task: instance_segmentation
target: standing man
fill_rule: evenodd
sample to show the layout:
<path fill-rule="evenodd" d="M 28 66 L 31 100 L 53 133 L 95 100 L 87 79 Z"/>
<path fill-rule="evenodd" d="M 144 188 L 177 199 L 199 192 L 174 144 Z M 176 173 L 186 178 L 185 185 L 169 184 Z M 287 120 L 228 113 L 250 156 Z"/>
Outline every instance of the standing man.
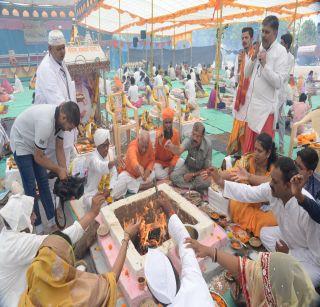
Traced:
<path fill-rule="evenodd" d="M 173 184 L 181 188 L 185 188 L 202 192 L 208 188 L 211 184 L 210 180 L 203 180 L 200 175 L 202 171 L 210 167 L 212 163 L 212 147 L 211 142 L 205 135 L 205 128 L 201 122 L 196 122 L 193 127 L 191 138 L 186 138 L 180 146 L 175 146 L 169 141 L 167 142 L 166 147 L 175 154 L 180 156 L 184 151 L 188 151 L 187 157 L 183 166 L 177 170 L 171 173 L 170 178 L 172 180 Z"/>
<path fill-rule="evenodd" d="M 193 116 L 198 117 L 200 117 L 200 114 L 199 107 L 196 100 L 196 96 L 195 83 L 192 79 L 191 75 L 189 73 L 187 76 L 187 81 L 185 87 L 185 93 L 187 100 L 187 105 L 189 108 Z"/>
<path fill-rule="evenodd" d="M 170 140 L 172 144 L 176 146 L 180 146 L 180 138 L 179 133 L 177 129 L 173 128 L 174 111 L 170 108 L 165 108 L 162 113 L 163 127 L 159 128 L 157 132 L 155 144 L 155 175 L 157 180 L 163 180 L 168 178 L 168 177 L 174 169 L 178 169 L 180 167 L 184 164 L 184 160 L 180 159 L 178 155 L 176 155 L 166 148 L 166 143 Z"/>
<path fill-rule="evenodd" d="M 63 148 L 64 138 L 64 131 L 70 131 L 78 126 L 80 122 L 80 113 L 78 105 L 73 102 L 66 102 L 57 107 L 54 105 L 35 105 L 27 109 L 16 118 L 12 127 L 10 135 L 10 143 L 13 154 L 20 173 L 24 189 L 26 195 L 34 197 L 34 209 L 37 217 L 35 225 L 38 226 L 37 232 L 42 232 L 41 219 L 36 193 L 36 181 L 38 186 L 41 201 L 43 205 L 50 226 L 54 224 L 54 206 L 49 188 L 47 170 L 49 170 L 57 174 L 61 180 L 67 179 L 67 172 L 66 161 Z M 45 153 L 47 146 L 53 138 L 56 143 L 55 150 L 57 163 L 54 163 Z"/>
<path fill-rule="evenodd" d="M 227 153 L 230 155 L 234 154 L 238 152 L 243 152 L 244 139 L 244 135 L 246 126 L 246 117 L 248 109 L 248 100 L 246 96 L 250 83 L 250 77 L 245 78 L 244 74 L 245 66 L 252 56 L 254 52 L 253 43 L 253 37 L 254 33 L 253 28 L 249 27 L 242 28 L 242 43 L 243 49 L 236 58 L 234 76 L 235 74 L 235 81 L 237 85 L 237 91 L 234 103 L 233 116 L 234 116 L 233 127 L 230 135 L 229 140 L 227 147 Z"/>
<path fill-rule="evenodd" d="M 291 46 L 292 42 L 292 35 L 289 33 L 287 33 L 281 36 L 281 45 L 285 47 L 287 52 L 287 73 L 284 80 L 282 87 L 279 93 L 279 114 L 278 118 L 279 132 L 279 150 L 282 155 L 284 152 L 284 145 L 285 123 L 285 108 L 287 101 L 291 99 L 292 98 L 288 98 L 288 84 L 291 72 L 293 71 L 294 65 L 294 57 L 290 51 Z"/>
<path fill-rule="evenodd" d="M 255 137 L 262 132 L 265 132 L 273 138 L 276 121 L 278 114 L 278 105 L 279 93 L 287 73 L 287 52 L 285 48 L 276 41 L 279 25 L 279 21 L 277 17 L 272 15 L 267 17 L 263 20 L 262 27 L 262 45 L 256 42 L 254 54 L 246 64 L 245 69 L 245 78 L 250 78 L 250 85 L 247 93 L 248 105 L 248 110 L 246 118 L 247 124 L 245 132 L 244 153 L 246 153 L 254 150 Z"/>
<path fill-rule="evenodd" d="M 57 106 L 67 101 L 71 101 L 76 102 L 76 94 L 75 85 L 71 78 L 65 63 L 64 64 L 65 52 L 65 47 L 66 41 L 61 31 L 57 30 L 54 30 L 49 33 L 48 41 L 49 47 L 49 51 L 42 61 L 37 70 L 37 74 L 35 94 L 35 104 L 51 104 Z M 65 133 L 64 140 L 64 149 L 67 166 L 69 165 L 71 152 L 72 152 L 76 137 L 76 130 Z M 55 162 L 55 141 L 53 139 L 48 142 L 47 152 L 46 153 L 50 159 Z"/>

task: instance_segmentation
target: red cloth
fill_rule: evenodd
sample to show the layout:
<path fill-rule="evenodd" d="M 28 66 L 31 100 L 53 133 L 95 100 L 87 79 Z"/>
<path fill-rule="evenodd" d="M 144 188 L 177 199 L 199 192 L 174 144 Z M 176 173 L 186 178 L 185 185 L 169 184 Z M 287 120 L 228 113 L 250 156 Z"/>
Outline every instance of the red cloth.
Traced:
<path fill-rule="evenodd" d="M 250 129 L 248 125 L 246 125 L 245 136 L 244 144 L 243 149 L 243 154 L 245 154 L 249 152 L 253 152 L 254 150 L 254 146 L 256 138 L 258 134 L 259 133 L 257 133 Z M 274 139 L 275 132 L 273 128 L 274 118 L 274 114 L 270 114 L 264 126 L 261 131 L 261 133 L 264 132 L 268 134 Z"/>

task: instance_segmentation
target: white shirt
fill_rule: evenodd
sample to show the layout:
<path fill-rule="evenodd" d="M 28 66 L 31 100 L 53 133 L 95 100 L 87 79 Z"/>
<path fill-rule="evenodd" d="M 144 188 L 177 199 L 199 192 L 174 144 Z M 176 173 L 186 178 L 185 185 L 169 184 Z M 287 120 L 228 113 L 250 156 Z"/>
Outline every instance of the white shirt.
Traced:
<path fill-rule="evenodd" d="M 131 85 L 128 90 L 128 97 L 129 97 L 131 102 L 137 102 L 139 100 L 139 96 L 138 87 L 135 83 L 135 85 Z"/>
<path fill-rule="evenodd" d="M 169 70 L 169 76 L 171 80 L 172 78 L 172 80 L 176 78 L 175 69 L 172 67 L 170 67 Z"/>
<path fill-rule="evenodd" d="M 169 306 L 176 307 L 191 307 L 198 306 L 205 307 L 214 306 L 213 300 L 209 292 L 208 287 L 204 279 L 194 252 L 193 249 L 186 248 L 183 241 L 190 236 L 178 216 L 175 214 L 170 217 L 168 225 L 169 234 L 179 247 L 179 254 L 182 267 L 180 280 L 181 284 L 178 292 L 173 301 Z"/>
<path fill-rule="evenodd" d="M 57 106 L 64 102 L 71 101 L 76 102 L 76 94 L 75 85 L 72 80 L 66 65 L 63 61 L 61 65 L 57 63 L 49 53 L 44 57 L 44 58 L 38 68 L 36 73 L 35 100 L 35 104 L 52 104 Z M 73 131 L 65 133 L 64 142 L 64 148 L 72 147 L 75 141 L 76 137 L 76 128 Z M 55 143 L 52 139 L 48 147 L 55 148 Z"/>
<path fill-rule="evenodd" d="M 192 79 L 195 83 L 196 81 L 196 75 L 194 71 L 190 73 L 191 77 L 191 81 Z"/>
<path fill-rule="evenodd" d="M 134 74 L 135 84 L 138 84 L 140 81 L 140 71 L 138 70 L 139 71 L 135 71 Z"/>
<path fill-rule="evenodd" d="M 18 233 L 12 230 L 8 230 L 4 227 L 0 233 L 0 307 L 17 307 L 21 295 L 25 290 L 27 286 L 26 274 L 29 267 L 36 255 L 43 241 L 48 235 L 39 235 L 24 233 Z M 69 236 L 73 244 L 77 242 L 82 236 L 84 232 L 80 224 L 76 221 L 74 224 L 62 231 Z"/>
<path fill-rule="evenodd" d="M 185 87 L 186 95 L 189 101 L 191 102 L 195 102 L 196 98 L 196 94 L 195 85 L 194 81 L 191 79 L 187 81 Z"/>
<path fill-rule="evenodd" d="M 252 186 L 226 181 L 225 180 L 224 197 L 247 203 L 254 203 L 269 202 L 272 211 L 276 218 L 284 240 L 290 249 L 290 253 L 298 259 L 298 255 L 303 255 L 304 259 L 306 259 L 319 267 L 320 271 L 320 224 L 316 223 L 302 207 L 298 203 L 297 199 L 293 197 L 284 205 L 281 199 L 273 197 L 269 183 L 265 183 L 258 186 Z M 313 200 L 311 195 L 303 188 L 302 193 Z"/>
<path fill-rule="evenodd" d="M 249 103 L 249 100 L 246 95 L 245 103 L 239 107 L 239 111 L 236 111 L 233 106 L 233 114 L 235 119 L 242 121 L 246 121 Z M 239 54 L 236 58 L 235 65 L 235 71 L 234 73 L 236 82 L 239 83 L 240 77 L 240 73 L 238 70 L 239 56 L 240 56 Z M 247 53 L 245 55 L 245 65 L 250 59 Z M 236 94 L 234 97 L 233 104 L 235 104 L 236 96 Z M 236 88 L 236 92 L 237 94 L 237 90 Z"/>
<path fill-rule="evenodd" d="M 287 73 L 286 65 L 287 61 L 287 52 L 285 48 L 275 40 L 267 51 L 266 60 L 266 64 L 263 68 L 258 59 L 256 59 L 253 63 L 251 59 L 246 63 L 245 70 L 245 77 L 251 77 L 249 88 L 247 92 L 247 97 L 249 105 L 246 120 L 250 129 L 257 133 L 260 133 L 266 122 L 269 115 L 271 114 L 275 114 L 274 127 L 275 129 L 276 121 L 278 114 L 278 92 L 281 88 Z M 265 50 L 261 44 L 260 51 Z"/>
<path fill-rule="evenodd" d="M 161 86 L 163 86 L 163 82 L 162 77 L 159 73 L 154 79 L 154 87 Z"/>
<path fill-rule="evenodd" d="M 155 75 L 156 71 L 157 71 L 156 66 L 153 66 L 152 70 L 153 68 L 153 75 Z"/>
<path fill-rule="evenodd" d="M 54 105 L 35 105 L 28 108 L 19 115 L 15 120 L 11 129 L 10 138 L 10 143 L 12 152 L 16 152 L 17 155 L 26 155 L 30 154 L 33 155 L 36 147 L 45 151 L 51 138 L 57 138 L 64 139 L 64 132 L 60 129 L 57 133 L 55 130 L 55 114 L 57 107 Z"/>
<path fill-rule="evenodd" d="M 288 95 L 288 91 L 287 93 L 288 88 L 288 84 L 291 72 L 292 72 L 294 65 L 294 56 L 289 52 L 287 52 L 287 53 L 286 74 L 284 79 L 283 82 L 281 90 L 279 92 L 279 108 L 283 108 L 281 107 L 286 103 Z"/>

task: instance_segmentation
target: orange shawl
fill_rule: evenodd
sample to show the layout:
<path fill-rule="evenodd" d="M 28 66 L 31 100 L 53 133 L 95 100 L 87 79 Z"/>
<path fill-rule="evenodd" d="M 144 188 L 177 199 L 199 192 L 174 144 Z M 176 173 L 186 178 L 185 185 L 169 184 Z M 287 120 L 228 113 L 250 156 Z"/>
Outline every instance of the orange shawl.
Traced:
<path fill-rule="evenodd" d="M 246 54 L 244 50 L 238 55 L 238 70 L 240 75 L 239 80 L 239 84 L 238 86 L 236 98 L 234 108 L 237 111 L 239 111 L 241 105 L 244 105 L 247 91 L 249 87 L 250 83 L 250 78 L 245 78 L 244 74 L 245 64 Z M 250 47 L 248 54 L 250 58 L 253 55 L 254 51 L 253 47 Z"/>

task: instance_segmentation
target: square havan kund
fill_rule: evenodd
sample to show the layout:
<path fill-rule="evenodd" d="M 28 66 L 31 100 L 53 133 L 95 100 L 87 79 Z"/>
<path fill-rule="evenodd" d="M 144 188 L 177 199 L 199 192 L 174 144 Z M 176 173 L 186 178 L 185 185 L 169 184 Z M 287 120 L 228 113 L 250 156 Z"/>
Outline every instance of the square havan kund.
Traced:
<path fill-rule="evenodd" d="M 138 237 L 134 242 L 130 242 L 127 254 L 126 263 L 135 275 L 143 274 L 143 270 L 146 252 L 148 247 L 156 247 L 168 255 L 169 251 L 174 248 L 174 241 L 169 237 L 166 219 L 162 209 L 157 207 L 155 201 L 157 197 L 154 188 L 148 190 L 116 202 L 102 209 L 102 213 L 104 221 L 110 228 L 110 234 L 115 244 L 119 247 L 124 236 L 124 225 L 134 218 L 141 217 L 143 219 Z M 198 232 L 200 241 L 204 240 L 210 236 L 213 236 L 214 229 L 212 220 L 209 218 L 200 210 L 166 184 L 161 184 L 158 188 L 163 197 L 170 200 L 177 214 L 184 224 L 192 225 Z"/>

